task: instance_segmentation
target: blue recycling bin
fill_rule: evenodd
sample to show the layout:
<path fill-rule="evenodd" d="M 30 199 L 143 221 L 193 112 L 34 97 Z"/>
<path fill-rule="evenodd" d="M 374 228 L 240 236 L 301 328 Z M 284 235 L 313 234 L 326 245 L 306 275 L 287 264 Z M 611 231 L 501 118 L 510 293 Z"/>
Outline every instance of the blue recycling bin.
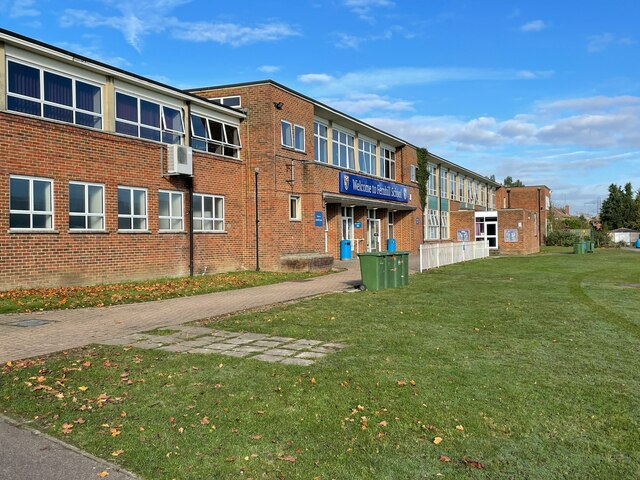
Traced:
<path fill-rule="evenodd" d="M 347 260 L 351 259 L 351 255 L 352 251 L 351 246 L 351 240 L 341 240 L 340 245 L 340 259 L 343 260 Z"/>
<path fill-rule="evenodd" d="M 640 238 L 636 241 L 635 246 L 636 248 L 640 248 Z"/>
<path fill-rule="evenodd" d="M 387 251 L 391 251 L 395 252 L 396 250 L 396 239 L 394 238 L 388 238 L 387 241 Z"/>

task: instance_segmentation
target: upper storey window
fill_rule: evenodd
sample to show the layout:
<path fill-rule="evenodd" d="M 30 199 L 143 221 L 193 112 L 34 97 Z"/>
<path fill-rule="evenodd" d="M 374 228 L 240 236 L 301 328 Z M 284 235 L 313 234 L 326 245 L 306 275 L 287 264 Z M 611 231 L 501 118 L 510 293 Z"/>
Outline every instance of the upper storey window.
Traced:
<path fill-rule="evenodd" d="M 359 147 L 359 170 L 364 173 L 374 175 L 376 174 L 377 154 L 377 148 L 375 144 L 363 139 L 359 139 L 358 143 Z"/>
<path fill-rule="evenodd" d="M 319 162 L 328 163 L 328 128 L 325 124 L 315 121 L 314 124 L 314 159 Z"/>
<path fill-rule="evenodd" d="M 9 60 L 8 62 L 7 109 L 14 111 L 43 117 L 98 129 L 102 129 L 102 106 L 101 87 L 69 76 Z"/>
<path fill-rule="evenodd" d="M 230 107 L 239 109 L 241 106 L 241 96 L 229 96 L 225 97 L 211 98 L 212 102 L 221 104 Z"/>
<path fill-rule="evenodd" d="M 192 137 L 191 146 L 195 149 L 234 158 L 239 158 L 239 153 L 241 146 L 238 127 L 233 125 L 229 125 L 217 120 L 198 115 L 192 114 L 191 117 Z"/>
<path fill-rule="evenodd" d="M 395 151 L 388 148 L 382 147 L 380 153 L 380 158 L 381 176 L 388 179 L 395 180 L 396 172 L 396 166 Z"/>
<path fill-rule="evenodd" d="M 120 92 L 116 92 L 116 132 L 147 139 L 172 144 L 181 144 L 184 133 L 181 110 Z"/>
<path fill-rule="evenodd" d="M 332 144 L 333 164 L 343 168 L 355 169 L 354 143 L 355 139 L 353 135 L 334 128 L 332 129 Z"/>

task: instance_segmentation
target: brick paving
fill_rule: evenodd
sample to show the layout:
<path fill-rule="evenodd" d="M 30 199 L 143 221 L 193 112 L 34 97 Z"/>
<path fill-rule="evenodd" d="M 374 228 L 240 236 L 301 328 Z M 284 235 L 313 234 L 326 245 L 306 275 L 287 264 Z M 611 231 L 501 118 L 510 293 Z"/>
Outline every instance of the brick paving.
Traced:
<path fill-rule="evenodd" d="M 170 328 L 171 334 L 157 334 L 152 331 L 147 333 L 119 336 L 106 340 L 100 343 L 112 345 L 128 345 L 135 348 L 160 350 L 179 353 L 202 354 L 214 354 L 248 358 L 273 363 L 281 363 L 307 366 L 324 357 L 345 347 L 345 344 L 306 339 L 299 339 L 254 333 L 246 333 L 217 330 L 202 327 L 182 326 L 178 325 Z"/>
<path fill-rule="evenodd" d="M 278 284 L 160 301 L 108 307 L 0 315 L 0 363 L 47 354 L 95 343 L 101 343 L 128 335 L 163 327 L 170 327 L 194 321 L 314 296 L 325 293 L 350 291 L 360 283 L 360 274 L 357 260 L 336 262 L 337 266 L 348 268 L 344 271 L 302 281 L 283 282 Z M 34 319 L 50 322 L 39 326 L 21 327 L 9 324 Z M 413 254 L 410 258 L 410 271 L 415 271 L 419 259 Z M 300 358 L 288 358 L 286 363 L 304 360 Z M 272 336 L 271 341 L 285 341 Z M 189 335 L 183 328 L 182 335 Z M 325 344 L 326 349 L 332 347 Z"/>

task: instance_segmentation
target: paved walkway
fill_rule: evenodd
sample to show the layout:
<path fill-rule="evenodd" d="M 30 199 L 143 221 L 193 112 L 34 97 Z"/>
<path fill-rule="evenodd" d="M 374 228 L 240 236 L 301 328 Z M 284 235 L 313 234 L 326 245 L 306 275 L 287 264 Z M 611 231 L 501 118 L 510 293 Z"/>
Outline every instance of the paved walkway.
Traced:
<path fill-rule="evenodd" d="M 103 343 L 115 337 L 227 314 L 327 293 L 352 289 L 360 283 L 359 270 L 355 261 L 352 267 L 342 272 L 300 281 L 292 281 L 277 284 L 167 300 L 109 307 L 0 315 L 0 364 L 8 361 L 42 355 L 95 343 Z M 16 322 L 35 319 L 50 321 L 45 325 L 22 327 L 9 325 Z"/>

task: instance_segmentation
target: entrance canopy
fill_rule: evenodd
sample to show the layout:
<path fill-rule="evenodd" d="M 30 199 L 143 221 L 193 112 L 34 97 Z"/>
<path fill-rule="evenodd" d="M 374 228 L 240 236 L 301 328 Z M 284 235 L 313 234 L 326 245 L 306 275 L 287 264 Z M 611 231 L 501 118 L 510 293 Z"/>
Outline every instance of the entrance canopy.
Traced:
<path fill-rule="evenodd" d="M 323 197 L 325 203 L 333 203 L 345 206 L 363 206 L 369 208 L 382 208 L 390 210 L 405 211 L 411 211 L 416 210 L 416 206 L 409 205 L 404 203 L 380 200 L 356 196 L 344 195 L 332 193 L 324 192 Z"/>

